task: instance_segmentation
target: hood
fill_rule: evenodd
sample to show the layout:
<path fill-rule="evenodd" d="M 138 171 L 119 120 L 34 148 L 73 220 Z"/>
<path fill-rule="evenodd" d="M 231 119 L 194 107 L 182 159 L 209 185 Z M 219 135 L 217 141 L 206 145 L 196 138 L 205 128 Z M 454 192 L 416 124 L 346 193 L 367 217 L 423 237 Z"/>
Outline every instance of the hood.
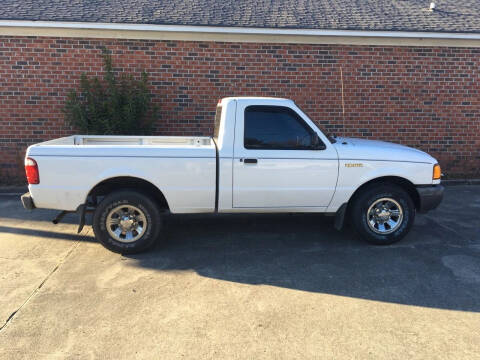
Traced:
<path fill-rule="evenodd" d="M 437 162 L 432 156 L 422 151 L 413 148 L 398 144 L 381 141 L 352 138 L 336 137 L 337 142 L 333 145 L 336 147 L 340 159 L 357 160 L 375 160 L 398 161 L 431 163 L 433 164 Z"/>

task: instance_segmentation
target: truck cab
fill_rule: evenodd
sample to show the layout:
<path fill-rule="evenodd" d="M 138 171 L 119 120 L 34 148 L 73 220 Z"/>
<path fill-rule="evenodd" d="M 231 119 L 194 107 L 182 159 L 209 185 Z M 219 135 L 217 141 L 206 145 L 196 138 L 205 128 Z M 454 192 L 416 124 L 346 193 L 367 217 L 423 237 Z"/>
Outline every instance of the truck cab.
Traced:
<path fill-rule="evenodd" d="M 310 119 L 291 100 L 263 98 L 225 98 L 218 103 L 214 139 L 217 143 L 219 156 L 219 201 L 218 208 L 220 212 L 274 211 L 325 212 L 334 194 L 338 175 L 338 155 L 334 146 Z"/>

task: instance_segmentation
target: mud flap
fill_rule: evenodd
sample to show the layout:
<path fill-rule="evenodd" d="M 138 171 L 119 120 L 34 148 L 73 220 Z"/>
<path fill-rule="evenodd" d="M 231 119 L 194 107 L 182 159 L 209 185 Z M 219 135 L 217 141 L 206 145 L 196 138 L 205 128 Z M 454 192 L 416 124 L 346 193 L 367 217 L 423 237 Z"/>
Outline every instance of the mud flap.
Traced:
<path fill-rule="evenodd" d="M 345 216 L 347 208 L 347 203 L 345 203 L 341 205 L 341 206 L 337 211 L 335 215 L 334 227 L 335 229 L 340 231 L 343 228 Z"/>
<path fill-rule="evenodd" d="M 79 226 L 77 232 L 78 233 L 80 233 L 82 230 L 85 224 L 85 218 L 86 208 L 86 204 L 81 204 L 77 209 L 77 213 L 79 216 Z"/>

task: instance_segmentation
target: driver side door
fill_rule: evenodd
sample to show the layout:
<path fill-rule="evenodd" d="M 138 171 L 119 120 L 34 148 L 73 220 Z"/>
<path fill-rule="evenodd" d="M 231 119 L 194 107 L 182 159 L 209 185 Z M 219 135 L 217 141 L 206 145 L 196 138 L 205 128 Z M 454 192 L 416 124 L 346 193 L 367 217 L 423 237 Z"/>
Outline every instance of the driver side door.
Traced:
<path fill-rule="evenodd" d="M 326 144 L 319 139 L 317 129 L 315 129 L 296 111 L 286 106 L 264 105 L 250 105 L 239 101 L 237 107 L 233 167 L 233 208 L 268 209 L 282 209 L 303 210 L 327 207 L 334 193 L 338 174 L 338 160 L 336 151 L 331 144 Z"/>

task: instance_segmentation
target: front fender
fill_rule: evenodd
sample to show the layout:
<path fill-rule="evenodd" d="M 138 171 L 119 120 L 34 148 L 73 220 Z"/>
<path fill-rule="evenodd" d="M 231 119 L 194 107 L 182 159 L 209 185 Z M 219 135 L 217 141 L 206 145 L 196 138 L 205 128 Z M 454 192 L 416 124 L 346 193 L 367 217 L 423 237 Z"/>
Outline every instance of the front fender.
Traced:
<path fill-rule="evenodd" d="M 423 185 L 432 184 L 432 178 L 433 164 L 402 161 L 383 161 L 361 160 L 355 160 L 355 162 L 348 160 L 339 160 L 339 175 L 337 187 L 333 198 L 326 212 L 335 212 L 339 209 L 341 205 L 348 202 L 355 191 L 363 185 L 373 180 L 386 177 L 397 177 L 408 181 L 414 185 Z"/>

